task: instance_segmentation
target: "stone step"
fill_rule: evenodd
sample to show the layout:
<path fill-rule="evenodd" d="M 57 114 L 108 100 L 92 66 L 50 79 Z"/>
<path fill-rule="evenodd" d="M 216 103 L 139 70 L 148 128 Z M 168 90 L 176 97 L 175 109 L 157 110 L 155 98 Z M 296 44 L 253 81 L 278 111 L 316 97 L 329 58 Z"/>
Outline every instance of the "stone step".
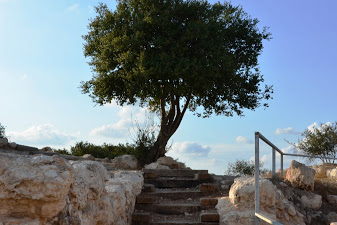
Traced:
<path fill-rule="evenodd" d="M 213 206 L 217 205 L 218 201 L 218 198 L 200 198 L 200 205 L 203 206 Z"/>
<path fill-rule="evenodd" d="M 192 204 L 136 204 L 135 208 L 138 210 L 147 211 L 145 212 L 150 212 L 167 215 L 180 215 L 186 213 L 191 213 L 201 211 L 201 207 L 200 205 Z"/>
<path fill-rule="evenodd" d="M 175 200 L 193 198 L 191 199 L 199 198 L 205 196 L 207 193 L 199 191 L 160 191 L 156 190 L 155 192 L 147 193 L 145 194 L 148 196 L 153 196 L 165 198 Z"/>
<path fill-rule="evenodd" d="M 156 173 L 161 177 L 189 177 L 194 178 L 196 174 L 208 174 L 208 170 L 192 170 L 174 169 L 169 170 L 165 169 L 143 169 L 144 174 L 149 173 Z"/>
<path fill-rule="evenodd" d="M 200 216 L 200 221 L 203 222 L 219 222 L 219 214 L 217 213 L 201 213 Z"/>
<path fill-rule="evenodd" d="M 148 224 L 150 220 L 150 213 L 138 212 L 134 212 L 132 215 L 132 220 L 133 224 L 135 222 L 141 223 Z"/>
<path fill-rule="evenodd" d="M 159 178 L 157 179 L 146 179 L 143 181 L 147 184 L 152 184 L 157 188 L 189 188 L 198 186 L 200 183 L 205 182 L 201 180 L 191 179 L 185 179 L 179 178 L 175 179 L 165 178 Z"/>
<path fill-rule="evenodd" d="M 162 221 L 160 222 L 152 222 L 148 224 L 151 225 L 219 225 L 219 223 L 217 222 L 195 222 L 179 221 Z M 141 224 L 140 224 L 138 225 L 143 225 Z"/>
<path fill-rule="evenodd" d="M 213 184 L 200 184 L 199 189 L 201 192 L 215 192 L 215 185 Z"/>

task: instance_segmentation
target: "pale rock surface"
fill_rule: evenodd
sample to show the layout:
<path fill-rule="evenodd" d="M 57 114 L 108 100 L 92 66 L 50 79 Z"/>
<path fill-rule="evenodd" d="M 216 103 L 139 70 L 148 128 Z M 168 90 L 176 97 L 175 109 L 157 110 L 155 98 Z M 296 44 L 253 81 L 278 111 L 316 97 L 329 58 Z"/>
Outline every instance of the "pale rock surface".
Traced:
<path fill-rule="evenodd" d="M 169 168 L 174 169 L 184 169 L 186 168 L 185 164 L 177 161 L 172 158 L 172 157 L 165 156 L 163 157 L 158 158 L 156 162 L 162 165 L 168 166 Z"/>
<path fill-rule="evenodd" d="M 327 199 L 330 204 L 337 204 L 337 195 L 327 195 Z"/>
<path fill-rule="evenodd" d="M 314 209 L 317 210 L 321 207 L 322 203 L 322 197 L 323 196 L 319 195 L 313 193 L 308 194 L 310 195 L 303 195 L 301 198 L 301 203 L 303 207 L 308 208 Z"/>
<path fill-rule="evenodd" d="M 70 186 L 73 180 L 73 172 L 70 163 L 58 156 L 51 156 L 39 155 L 35 156 L 21 155 L 6 153 L 0 153 L 0 221 L 6 224 L 44 224 L 46 220 L 54 216 L 66 206 L 67 200 L 67 195 L 70 189 Z"/>
<path fill-rule="evenodd" d="M 330 225 L 337 225 L 337 222 L 331 222 Z"/>
<path fill-rule="evenodd" d="M 138 168 L 138 161 L 135 156 L 131 155 L 123 155 L 121 156 L 115 157 L 112 161 L 112 167 L 119 169 L 126 170 L 134 170 Z"/>
<path fill-rule="evenodd" d="M 309 190 L 313 191 L 314 189 L 314 184 L 315 170 L 306 166 L 305 165 L 294 160 L 293 160 L 290 165 L 289 169 L 287 171 L 286 176 L 286 180 L 288 180 L 292 185 L 293 186 L 297 188 L 301 188 L 305 190 Z"/>
<path fill-rule="evenodd" d="M 331 179 L 335 179 L 336 181 L 337 177 L 337 168 L 332 169 L 328 170 L 327 169 L 326 175 L 327 173 L 327 177 Z"/>
<path fill-rule="evenodd" d="M 170 169 L 170 167 L 163 165 L 162 165 L 158 163 L 152 163 L 147 165 L 146 164 L 145 169 Z"/>
<path fill-rule="evenodd" d="M 95 157 L 90 154 L 86 154 L 82 156 L 84 159 L 90 160 L 94 161 L 95 159 Z"/>
<path fill-rule="evenodd" d="M 218 203 L 216 207 L 220 216 L 220 225 L 249 225 L 254 224 L 255 202 L 254 203 L 255 187 L 254 177 L 241 177 L 235 179 L 234 183 L 231 187 L 229 194 L 229 197 L 224 197 L 218 200 Z M 291 225 L 304 225 L 304 216 L 298 212 L 291 202 L 286 199 L 281 191 L 277 189 L 275 185 L 273 185 L 271 181 L 264 179 L 260 179 L 260 203 L 261 211 L 263 214 L 284 224 Z M 261 222 L 262 225 L 267 223 Z"/>
<path fill-rule="evenodd" d="M 130 224 L 130 219 L 133 211 L 136 196 L 140 194 L 143 183 L 143 178 L 141 172 L 122 172 L 118 171 L 109 175 L 107 171 L 101 163 L 92 161 L 76 161 L 78 162 L 71 162 L 74 169 L 75 178 L 68 195 L 68 204 L 57 216 L 49 221 L 49 224 L 57 223 L 60 224 L 79 224 L 83 225 L 100 224 L 116 224 L 125 225 Z"/>

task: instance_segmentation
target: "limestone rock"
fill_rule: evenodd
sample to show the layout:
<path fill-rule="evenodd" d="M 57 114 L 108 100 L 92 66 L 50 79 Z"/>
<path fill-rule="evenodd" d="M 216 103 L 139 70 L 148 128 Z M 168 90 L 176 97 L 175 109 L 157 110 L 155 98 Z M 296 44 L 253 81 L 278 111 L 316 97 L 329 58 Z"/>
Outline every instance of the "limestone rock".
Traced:
<path fill-rule="evenodd" d="M 121 156 L 115 157 L 112 161 L 112 166 L 115 168 L 125 170 L 134 170 L 138 168 L 138 161 L 135 156 L 131 155 L 123 155 Z"/>
<path fill-rule="evenodd" d="M 13 149 L 14 149 L 18 146 L 17 145 L 15 142 L 12 142 L 8 143 L 8 146 Z"/>
<path fill-rule="evenodd" d="M 8 143 L 8 139 L 6 138 L 0 138 L 0 147 L 3 146 L 7 145 Z"/>
<path fill-rule="evenodd" d="M 162 165 L 158 163 L 152 163 L 147 165 L 146 164 L 145 169 L 170 169 L 170 167 L 163 165 Z"/>
<path fill-rule="evenodd" d="M 95 157 L 90 154 L 86 154 L 82 156 L 84 159 L 90 160 L 94 161 L 95 159 Z"/>
<path fill-rule="evenodd" d="M 0 153 L 0 215 L 0 221 L 12 224 L 42 224 L 49 218 L 53 217 L 65 207 L 68 193 L 73 179 L 73 172 L 70 164 L 62 158 L 58 156 L 47 156 L 43 155 L 31 156 L 6 153 Z"/>
<path fill-rule="evenodd" d="M 45 147 L 41 149 L 42 151 L 49 152 L 53 152 L 53 150 L 49 147 Z"/>
<path fill-rule="evenodd" d="M 328 223 L 332 223 L 337 221 L 337 213 L 335 212 L 329 212 L 326 218 L 326 219 Z"/>
<path fill-rule="evenodd" d="M 313 191 L 314 189 L 314 182 L 315 170 L 306 166 L 305 165 L 294 160 L 293 160 L 290 165 L 289 169 L 287 171 L 286 176 L 286 180 L 287 180 L 295 187 Z"/>
<path fill-rule="evenodd" d="M 337 204 L 337 195 L 327 195 L 327 199 L 330 204 Z"/>
<path fill-rule="evenodd" d="M 232 185 L 229 193 L 229 197 L 224 197 L 218 200 L 218 203 L 216 207 L 220 216 L 220 225 L 249 225 L 254 224 L 255 204 L 254 198 L 255 192 L 255 181 L 254 177 L 242 177 L 240 178 L 236 178 L 233 185 Z M 264 179 L 260 179 L 259 186 L 260 184 L 260 202 L 261 212 L 265 215 L 284 224 L 291 225 L 305 225 L 303 217 L 290 202 L 286 199 L 281 191 L 277 189 L 275 185 L 273 185 L 271 181 Z"/>
<path fill-rule="evenodd" d="M 326 170 L 328 171 L 326 173 L 328 178 L 336 180 L 337 178 L 337 168 L 333 168 L 335 169 Z"/>
<path fill-rule="evenodd" d="M 185 169 L 186 167 L 184 163 L 179 162 L 175 160 L 171 157 L 163 156 L 165 157 L 162 157 L 158 158 L 156 162 L 162 165 L 163 165 L 170 167 L 172 169 Z"/>
<path fill-rule="evenodd" d="M 331 222 L 330 225 L 337 225 L 337 222 Z"/>
<path fill-rule="evenodd" d="M 303 195 L 301 198 L 301 203 L 303 207 L 308 208 L 314 209 L 317 210 L 321 207 L 322 203 L 322 197 L 323 196 L 319 195 L 313 193 L 310 193 L 310 195 Z"/>

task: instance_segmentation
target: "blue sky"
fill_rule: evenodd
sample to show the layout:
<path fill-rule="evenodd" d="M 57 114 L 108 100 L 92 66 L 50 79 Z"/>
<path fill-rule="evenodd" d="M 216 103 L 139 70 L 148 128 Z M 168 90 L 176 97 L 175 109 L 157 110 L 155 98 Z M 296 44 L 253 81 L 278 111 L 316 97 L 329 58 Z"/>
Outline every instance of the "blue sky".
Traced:
<path fill-rule="evenodd" d="M 104 107 L 96 106 L 88 96 L 81 94 L 79 87 L 81 81 L 91 79 L 92 73 L 83 54 L 83 41 L 81 36 L 87 33 L 89 18 L 95 16 L 93 8 L 99 2 L 91 0 L 61 0 L 57 1 L 45 0 L 0 0 L 0 123 L 6 126 L 6 130 L 12 142 L 40 147 L 49 146 L 56 148 L 67 148 L 82 140 L 98 144 L 107 143 L 122 143 L 131 142 L 130 135 L 132 131 L 132 118 L 142 122 L 147 110 L 136 107 L 120 107 L 113 103 Z M 332 0 L 316 1 L 308 0 L 292 1 L 288 0 L 276 1 L 264 0 L 254 1 L 232 0 L 233 5 L 241 4 L 248 14 L 259 19 L 261 27 L 268 26 L 273 39 L 264 43 L 264 51 L 259 59 L 261 71 L 265 76 L 265 83 L 274 85 L 274 99 L 269 102 L 270 107 L 265 110 L 261 107 L 255 111 L 247 111 L 244 117 L 235 117 L 213 116 L 208 119 L 202 119 L 187 113 L 180 127 L 172 139 L 172 149 L 168 154 L 179 159 L 195 169 L 208 169 L 213 173 L 223 174 L 228 162 L 238 159 L 249 160 L 254 154 L 254 132 L 259 131 L 285 151 L 292 151 L 284 139 L 295 141 L 299 138 L 300 132 L 316 122 L 336 122 L 337 107 L 335 103 L 337 78 L 336 66 L 337 52 L 337 2 Z M 267 168 L 270 164 L 270 149 L 263 146 L 262 157 Z M 104 1 L 112 8 L 116 6 L 116 1 Z"/>

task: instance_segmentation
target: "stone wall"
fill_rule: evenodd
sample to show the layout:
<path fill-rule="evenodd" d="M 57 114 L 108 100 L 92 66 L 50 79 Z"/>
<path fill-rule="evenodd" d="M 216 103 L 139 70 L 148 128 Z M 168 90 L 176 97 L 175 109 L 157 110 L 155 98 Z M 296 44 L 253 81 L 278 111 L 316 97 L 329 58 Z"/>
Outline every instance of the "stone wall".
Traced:
<path fill-rule="evenodd" d="M 69 224 L 73 225 L 100 224 L 115 224 L 124 225 L 131 224 L 131 216 L 134 209 L 136 195 L 140 194 L 143 184 L 143 177 L 141 172 L 137 171 L 107 171 L 103 164 L 99 162 L 86 160 L 72 161 L 56 155 L 36 155 L 16 154 L 10 153 L 8 149 L 0 152 L 0 225 L 14 224 L 17 225 L 37 225 L 41 224 L 54 225 L 60 224 L 64 225 Z"/>

